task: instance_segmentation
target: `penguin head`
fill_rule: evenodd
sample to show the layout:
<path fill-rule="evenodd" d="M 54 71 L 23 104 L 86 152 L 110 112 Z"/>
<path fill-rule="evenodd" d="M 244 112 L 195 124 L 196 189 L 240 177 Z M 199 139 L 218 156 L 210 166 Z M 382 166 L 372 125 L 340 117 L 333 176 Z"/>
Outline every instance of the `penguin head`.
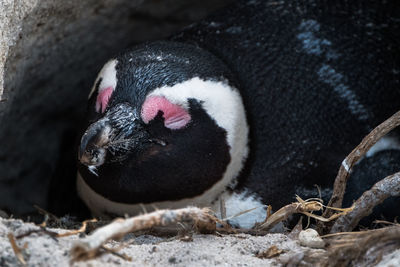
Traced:
<path fill-rule="evenodd" d="M 87 118 L 87 128 L 81 139 L 79 150 L 79 174 L 86 185 L 97 194 L 112 202 L 134 205 L 140 203 L 157 203 L 187 200 L 194 204 L 203 204 L 210 203 L 229 186 L 233 184 L 247 157 L 248 129 L 243 103 L 236 82 L 227 67 L 213 55 L 195 46 L 170 42 L 157 42 L 140 46 L 119 55 L 105 64 L 99 74 L 89 95 Z"/>

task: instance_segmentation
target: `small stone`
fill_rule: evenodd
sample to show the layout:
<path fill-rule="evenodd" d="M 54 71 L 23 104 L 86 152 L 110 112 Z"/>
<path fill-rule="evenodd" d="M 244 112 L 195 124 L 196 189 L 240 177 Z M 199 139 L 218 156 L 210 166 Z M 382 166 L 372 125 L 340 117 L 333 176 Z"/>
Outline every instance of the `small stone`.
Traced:
<path fill-rule="evenodd" d="M 158 248 L 155 246 L 154 245 L 150 251 L 150 253 L 153 253 L 158 251 Z"/>
<path fill-rule="evenodd" d="M 305 230 L 304 230 L 299 233 L 299 240 L 301 245 L 304 246 L 312 248 L 324 248 L 325 244 L 324 240 L 320 237 L 317 231 L 313 229 L 307 229 Z"/>
<path fill-rule="evenodd" d="M 168 262 L 172 264 L 176 264 L 177 262 L 176 258 L 174 257 L 170 257 L 168 261 Z"/>

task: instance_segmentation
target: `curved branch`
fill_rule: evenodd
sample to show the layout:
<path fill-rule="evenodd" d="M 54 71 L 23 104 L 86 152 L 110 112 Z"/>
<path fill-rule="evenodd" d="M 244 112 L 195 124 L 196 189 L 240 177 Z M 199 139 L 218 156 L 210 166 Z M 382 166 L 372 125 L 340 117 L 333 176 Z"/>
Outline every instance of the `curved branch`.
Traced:
<path fill-rule="evenodd" d="M 214 218 L 206 208 L 202 209 L 194 207 L 189 207 L 187 208 L 172 210 L 159 210 L 154 212 L 125 219 L 117 219 L 107 225 L 97 229 L 89 236 L 76 242 L 71 250 L 72 261 L 93 258 L 101 247 L 110 239 L 118 239 L 128 233 L 151 228 L 157 226 L 165 226 L 174 224 L 178 222 L 185 222 L 194 223 L 200 232 L 208 232 L 215 231 L 216 225 L 216 218 Z"/>
<path fill-rule="evenodd" d="M 393 115 L 385 121 L 379 125 L 366 136 L 362 141 L 343 161 L 336 178 L 334 184 L 333 192 L 330 200 L 327 206 L 337 208 L 341 207 L 346 187 L 346 184 L 350 173 L 353 167 L 366 153 L 378 140 L 384 136 L 393 129 L 400 125 L 400 110 Z M 327 209 L 322 216 L 326 217 L 330 217 L 334 211 Z"/>
<path fill-rule="evenodd" d="M 400 171 L 394 174 L 389 176 L 378 182 L 369 190 L 363 193 L 363 195 L 355 202 L 353 210 L 342 216 L 337 219 L 331 230 L 331 233 L 352 231 L 363 217 L 367 216 L 372 213 L 374 207 L 380 204 L 386 199 L 390 197 L 400 196 Z"/>

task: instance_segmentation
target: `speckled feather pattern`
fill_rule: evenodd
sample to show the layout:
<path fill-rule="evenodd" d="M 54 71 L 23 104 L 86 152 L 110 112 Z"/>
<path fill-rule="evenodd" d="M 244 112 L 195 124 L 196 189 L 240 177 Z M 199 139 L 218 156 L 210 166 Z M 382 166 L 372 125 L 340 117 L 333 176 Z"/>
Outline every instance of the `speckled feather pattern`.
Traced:
<path fill-rule="evenodd" d="M 296 193 L 310 192 L 305 197 L 319 195 L 314 183 L 328 189 L 331 185 L 341 162 L 371 129 L 400 109 L 400 22 L 400 12 L 396 1 L 254 1 L 238 1 L 232 6 L 219 12 L 207 20 L 187 28 L 184 32 L 175 36 L 171 40 L 194 44 L 206 49 L 224 61 L 238 78 L 250 125 L 250 154 L 247 167 L 242 174 L 242 188 L 250 189 L 262 196 L 265 202 L 277 207 L 292 201 Z M 281 197 L 284 189 L 285 198 Z"/>

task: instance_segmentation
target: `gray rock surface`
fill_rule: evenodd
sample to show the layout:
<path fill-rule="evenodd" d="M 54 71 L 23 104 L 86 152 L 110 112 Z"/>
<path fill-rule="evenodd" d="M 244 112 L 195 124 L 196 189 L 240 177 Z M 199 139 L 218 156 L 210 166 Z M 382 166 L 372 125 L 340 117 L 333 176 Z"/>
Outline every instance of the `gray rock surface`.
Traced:
<path fill-rule="evenodd" d="M 55 193 L 67 202 L 69 188 L 75 179 L 74 166 L 76 155 L 74 149 L 80 122 L 85 110 L 88 93 L 98 71 L 106 60 L 118 52 L 140 42 L 163 38 L 191 23 L 198 20 L 214 10 L 226 4 L 229 0 L 206 0 L 202 1 L 186 0 L 91 0 L 85 1 L 77 0 L 63 1 L 41 0 L 1 0 L 0 5 L 0 137 L 2 144 L 0 151 L 0 208 L 16 214 L 22 214 L 32 211 L 32 205 L 36 204 L 44 208 L 48 206 L 48 192 L 50 187 L 66 188 Z M 72 182 L 68 185 L 63 182 L 61 178 Z"/>

